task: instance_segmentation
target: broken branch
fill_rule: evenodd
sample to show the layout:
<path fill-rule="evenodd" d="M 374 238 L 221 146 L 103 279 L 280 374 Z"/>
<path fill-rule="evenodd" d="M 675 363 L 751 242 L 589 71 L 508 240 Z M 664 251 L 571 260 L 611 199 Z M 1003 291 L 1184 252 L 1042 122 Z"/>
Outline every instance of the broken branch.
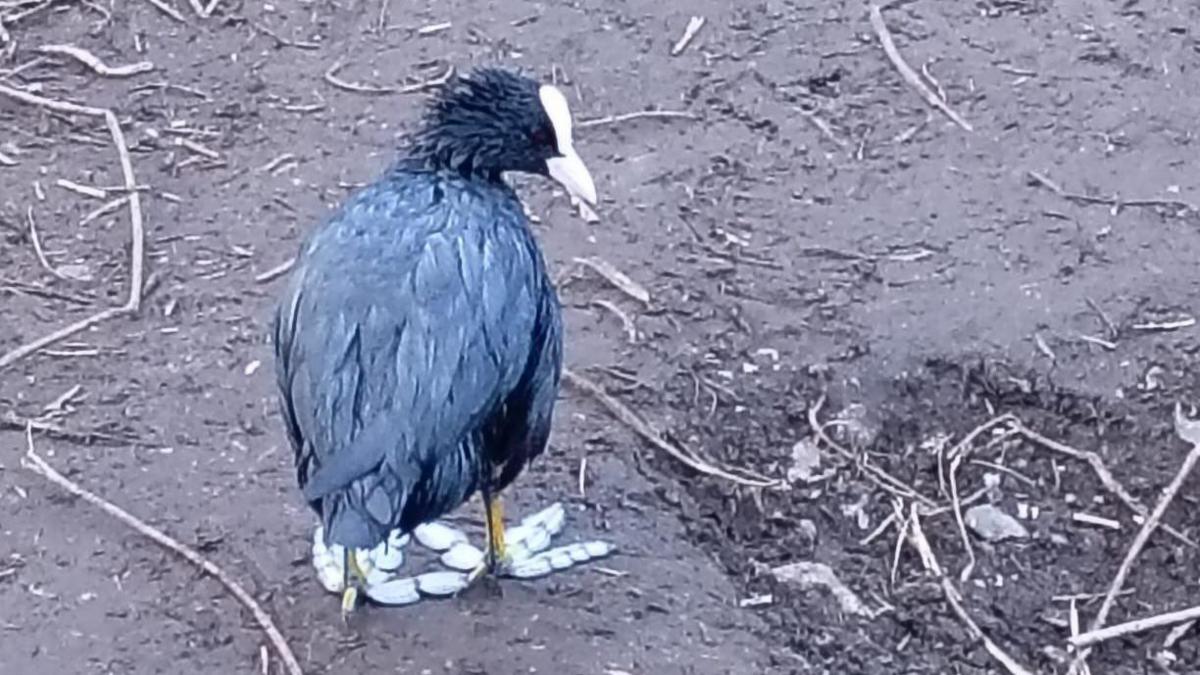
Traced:
<path fill-rule="evenodd" d="M 50 99 L 31 93 L 0 84 L 0 94 L 24 103 L 67 114 L 80 114 L 104 119 L 117 152 L 123 178 L 123 187 L 127 193 L 130 210 L 130 283 L 127 300 L 122 306 L 103 310 L 91 316 L 28 343 L 19 346 L 0 356 L 0 370 L 49 345 L 96 324 L 117 316 L 135 313 L 139 310 L 143 292 L 144 258 L 144 225 L 140 197 L 125 136 L 115 113 L 111 110 Z"/>
<path fill-rule="evenodd" d="M 221 568 L 205 558 L 198 552 L 145 523 L 117 506 L 82 487 L 64 476 L 47 463 L 35 450 L 32 437 L 32 427 L 26 426 L 27 449 L 25 456 L 27 467 L 59 487 L 93 505 L 159 545 L 179 555 L 219 582 L 243 605 L 249 610 L 274 647 L 286 666 L 289 675 L 303 675 L 300 665 L 270 616 L 239 583 Z"/>

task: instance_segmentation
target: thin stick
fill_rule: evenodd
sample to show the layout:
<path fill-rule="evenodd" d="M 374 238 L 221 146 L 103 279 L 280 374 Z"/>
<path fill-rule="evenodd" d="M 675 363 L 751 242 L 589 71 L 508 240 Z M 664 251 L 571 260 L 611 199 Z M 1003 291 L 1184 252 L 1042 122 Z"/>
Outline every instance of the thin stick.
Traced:
<path fill-rule="evenodd" d="M 1016 420 L 1014 416 L 1006 413 L 998 416 L 978 426 L 969 433 L 946 454 L 951 460 L 949 475 L 949 481 L 953 510 L 961 539 L 969 559 L 960 572 L 959 578 L 960 582 L 965 584 L 969 579 L 977 560 L 966 527 L 958 492 L 957 473 L 960 466 L 969 456 L 975 440 L 986 431 L 1001 425 L 1010 423 Z"/>
<path fill-rule="evenodd" d="M 345 66 L 344 62 L 339 60 L 324 73 L 323 78 L 326 82 L 335 87 L 343 90 L 358 93 L 375 95 L 396 94 L 409 94 L 414 93 L 445 84 L 451 78 L 455 71 L 454 67 L 450 66 L 441 76 L 425 81 L 399 87 L 388 87 L 364 84 L 345 80 L 336 75 Z"/>
<path fill-rule="evenodd" d="M 1200 619 L 1200 605 L 1186 609 L 1134 620 L 1097 630 L 1085 632 L 1072 637 L 1068 641 L 1074 648 L 1084 648 L 1097 643 L 1115 638 L 1147 631 L 1167 626 L 1185 623 Z"/>
<path fill-rule="evenodd" d="M 908 531 L 911 542 L 917 550 L 927 571 L 937 577 L 945 598 L 958 618 L 966 627 L 972 639 L 982 643 L 986 651 L 1013 675 L 1033 675 L 987 636 L 967 612 L 962 603 L 961 595 L 946 575 L 933 552 L 920 524 L 919 507 L 915 503 L 911 505 Z"/>
<path fill-rule="evenodd" d="M 36 419 L 31 419 L 19 416 L 10 411 L 0 415 L 0 428 L 9 429 L 16 431 L 24 430 L 29 427 L 38 432 L 53 438 L 58 438 L 85 445 L 101 444 L 115 446 L 125 446 L 138 444 L 139 440 L 135 438 L 110 434 L 98 431 L 79 431 L 68 429 L 56 424 Z"/>
<path fill-rule="evenodd" d="M 791 108 L 802 115 L 829 140 L 843 150 L 847 147 L 847 143 L 836 135 L 829 123 L 818 116 L 814 113 L 798 107 Z"/>
<path fill-rule="evenodd" d="M 303 675 L 300 665 L 270 616 L 238 582 L 222 569 L 204 557 L 198 552 L 145 523 L 122 509 L 84 488 L 62 475 L 51 466 L 35 451 L 32 435 L 32 427 L 26 427 L 27 450 L 25 455 L 30 469 L 61 488 L 95 506 L 161 546 L 181 556 L 218 581 L 242 604 L 250 611 L 283 661 L 290 675 Z"/>
<path fill-rule="evenodd" d="M 1146 198 L 1124 199 L 1117 197 L 1100 197 L 1068 192 L 1049 177 L 1036 171 L 1028 171 L 1028 176 L 1035 182 L 1050 190 L 1062 198 L 1086 204 L 1096 204 L 1112 206 L 1118 208 L 1125 206 L 1146 207 L 1170 207 L 1181 208 L 1193 211 L 1199 210 L 1196 205 L 1182 200 Z"/>
<path fill-rule="evenodd" d="M 122 66 L 110 66 L 88 50 L 71 45 L 59 44 L 39 46 L 38 51 L 42 54 L 67 56 L 84 65 L 98 75 L 103 77 L 126 78 L 153 71 L 155 67 L 151 62 L 144 61 Z"/>
<path fill-rule="evenodd" d="M 887 56 L 904 80 L 921 95 L 929 105 L 939 110 L 966 131 L 973 132 L 973 126 L 944 102 L 922 81 L 920 77 L 908 64 L 898 50 L 883 18 L 880 7 L 873 3 L 869 8 L 871 24 Z"/>
<path fill-rule="evenodd" d="M 705 24 L 707 20 L 702 16 L 691 16 L 683 34 L 670 50 L 670 56 L 677 56 L 683 52 L 692 41 Z"/>
<path fill-rule="evenodd" d="M 286 274 L 294 267 L 297 260 L 293 257 L 274 267 L 257 275 L 254 280 L 258 283 L 266 283 Z"/>
<path fill-rule="evenodd" d="M 592 304 L 608 311 L 617 317 L 622 323 L 627 339 L 628 343 L 633 344 L 637 342 L 637 334 L 636 325 L 630 316 L 613 302 L 603 299 L 593 299 Z"/>
<path fill-rule="evenodd" d="M 824 432 L 825 426 L 819 422 L 818 413 L 826 401 L 823 394 L 814 405 L 809 408 L 808 419 L 811 428 L 818 439 L 841 456 L 846 460 L 860 467 L 876 485 L 900 497 L 915 500 L 928 507 L 932 508 L 937 506 L 935 501 L 921 494 L 914 488 L 879 468 L 860 460 L 856 454 L 836 443 Z"/>
<path fill-rule="evenodd" d="M 1193 446 L 1175 476 L 1167 486 L 1151 514 L 1142 525 L 1130 546 L 1123 560 L 1099 610 L 1092 621 L 1088 633 L 1095 633 L 1103 627 L 1114 604 L 1123 587 L 1138 556 L 1148 541 L 1151 534 L 1159 524 L 1166 511 L 1200 459 L 1200 423 L 1188 420 L 1184 417 L 1181 404 L 1175 403 L 1175 425 L 1178 435 Z M 1072 665 L 1073 670 L 1087 658 L 1090 650 L 1086 649 L 1077 655 Z"/>
<path fill-rule="evenodd" d="M 1018 420 L 1013 422 L 1013 428 L 1028 440 L 1047 449 L 1085 462 L 1090 465 L 1104 487 L 1113 494 L 1134 513 L 1143 518 L 1148 517 L 1148 510 L 1139 500 L 1125 489 L 1116 479 L 1098 454 L 1092 451 L 1082 451 L 1044 436 L 1026 426 Z M 1170 525 L 1163 524 L 1162 529 L 1189 547 L 1197 548 L 1197 543 Z"/>
<path fill-rule="evenodd" d="M 187 23 L 187 21 L 183 14 L 163 0 L 149 0 L 147 1 L 160 11 L 180 23 Z"/>
<path fill-rule="evenodd" d="M 40 240 L 32 207 L 27 207 L 27 219 L 31 243 L 40 265 L 49 273 L 56 278 L 61 280 L 68 281 L 69 279 L 63 275 L 55 268 L 51 265 L 46 257 Z"/>
<path fill-rule="evenodd" d="M 143 291 L 144 273 L 144 225 L 141 204 L 141 199 L 125 137 L 116 114 L 110 109 L 87 106 L 50 99 L 0 84 L 0 94 L 28 104 L 68 114 L 78 114 L 104 118 L 117 152 L 123 177 L 123 187 L 127 193 L 130 210 L 130 283 L 127 300 L 123 306 L 103 310 L 92 316 L 76 322 L 26 344 L 19 346 L 0 356 L 0 370 L 47 346 L 108 319 L 118 316 L 136 313 L 140 308 Z"/>
<path fill-rule="evenodd" d="M 649 307 L 650 303 L 650 294 L 643 286 L 633 280 L 614 265 L 603 258 L 595 257 L 584 258 L 576 257 L 573 262 L 588 267 L 604 278 L 617 288 L 632 298 Z"/>
<path fill-rule="evenodd" d="M 576 128 L 585 128 L 616 124 L 632 120 L 649 118 L 656 119 L 683 119 L 696 120 L 700 117 L 694 113 L 683 111 L 661 110 L 646 110 L 608 116 L 581 121 L 576 124 Z"/>
<path fill-rule="evenodd" d="M 752 475 L 748 477 L 735 474 L 707 462 L 664 439 L 658 432 L 622 403 L 605 392 L 601 387 L 590 380 L 564 367 L 561 378 L 569 384 L 591 395 L 619 420 L 629 426 L 641 437 L 672 457 L 700 473 L 719 477 L 741 485 L 753 487 L 776 487 L 780 481 Z"/>

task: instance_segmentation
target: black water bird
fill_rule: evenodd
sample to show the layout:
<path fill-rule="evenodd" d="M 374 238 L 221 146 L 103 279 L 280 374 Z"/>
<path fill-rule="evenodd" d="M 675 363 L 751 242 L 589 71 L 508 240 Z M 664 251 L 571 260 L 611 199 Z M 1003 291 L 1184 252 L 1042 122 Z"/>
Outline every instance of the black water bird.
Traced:
<path fill-rule="evenodd" d="M 478 491 L 487 505 L 488 568 L 495 572 L 505 561 L 502 517 L 498 496 L 547 445 L 561 372 L 562 328 L 560 304 L 519 198 L 501 176 L 506 172 L 522 172 L 555 178 L 573 197 L 595 204 L 594 181 L 573 148 L 571 115 L 561 91 L 505 69 L 481 68 L 451 80 L 432 99 L 420 127 L 397 162 L 374 183 L 358 191 L 307 238 L 275 316 L 273 338 L 282 409 L 302 495 L 321 520 L 328 543 L 345 546 L 347 576 L 354 568 L 352 550 L 376 547 L 396 528 L 407 532 L 460 506 Z M 354 605 L 354 585 L 346 576 L 344 610 Z"/>

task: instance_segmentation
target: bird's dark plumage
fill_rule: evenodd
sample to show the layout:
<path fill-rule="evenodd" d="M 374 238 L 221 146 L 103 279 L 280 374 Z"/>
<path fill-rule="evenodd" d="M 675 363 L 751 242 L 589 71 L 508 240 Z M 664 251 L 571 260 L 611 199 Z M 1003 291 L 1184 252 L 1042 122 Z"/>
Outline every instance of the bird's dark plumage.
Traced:
<path fill-rule="evenodd" d="M 562 324 L 559 303 L 516 193 L 501 180 L 500 172 L 514 170 L 544 173 L 545 159 L 556 153 L 554 133 L 538 100 L 538 84 L 506 71 L 483 70 L 456 81 L 434 99 L 421 131 L 400 160 L 381 179 L 354 195 L 307 239 L 274 320 L 274 345 L 283 412 L 304 497 L 323 519 L 327 540 L 353 548 L 372 548 L 394 528 L 407 530 L 455 509 L 481 487 L 501 491 L 546 447 L 562 366 Z"/>

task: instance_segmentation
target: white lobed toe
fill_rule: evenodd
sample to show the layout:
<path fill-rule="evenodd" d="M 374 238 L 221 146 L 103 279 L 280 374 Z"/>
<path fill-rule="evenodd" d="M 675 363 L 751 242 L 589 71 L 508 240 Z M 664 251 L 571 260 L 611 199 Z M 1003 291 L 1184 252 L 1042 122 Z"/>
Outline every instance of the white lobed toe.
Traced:
<path fill-rule="evenodd" d="M 365 589 L 366 595 L 373 601 L 381 605 L 398 606 L 413 604 L 421 599 L 421 595 L 418 590 L 416 578 L 402 578 L 400 579 L 393 579 L 377 584 L 369 586 Z"/>
<path fill-rule="evenodd" d="M 469 584 L 469 579 L 466 573 L 454 571 L 436 571 L 420 575 L 415 578 L 416 587 L 422 594 L 437 597 L 445 597 L 453 595 L 465 589 Z"/>
<path fill-rule="evenodd" d="M 432 522 L 421 525 L 414 529 L 413 534 L 419 543 L 423 546 L 439 553 L 447 551 L 455 544 L 461 542 L 467 542 L 467 537 L 463 532 L 439 522 Z"/>
<path fill-rule="evenodd" d="M 458 542 L 443 554 L 440 559 L 442 564 L 450 569 L 465 572 L 470 572 L 482 564 L 485 556 L 484 552 L 478 548 L 466 542 Z"/>

